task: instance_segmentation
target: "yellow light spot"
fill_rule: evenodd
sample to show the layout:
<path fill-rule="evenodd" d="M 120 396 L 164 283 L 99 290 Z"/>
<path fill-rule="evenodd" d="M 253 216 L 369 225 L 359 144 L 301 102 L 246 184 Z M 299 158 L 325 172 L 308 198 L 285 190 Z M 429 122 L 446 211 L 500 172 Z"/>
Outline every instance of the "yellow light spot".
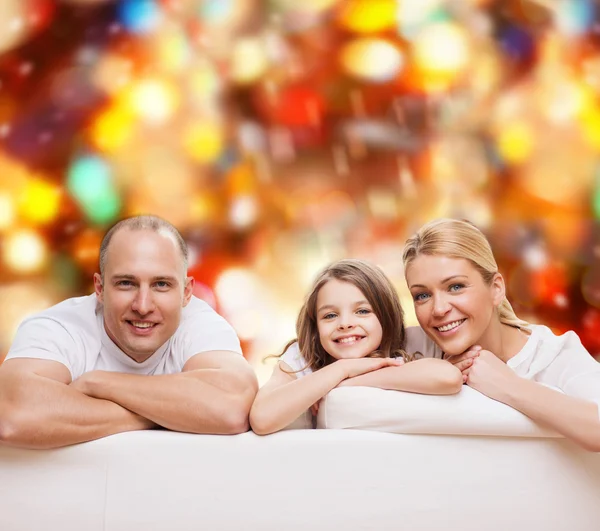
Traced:
<path fill-rule="evenodd" d="M 588 144 L 593 148 L 600 151 L 600 108 L 596 107 L 585 110 L 581 117 L 581 123 L 583 136 Z"/>
<path fill-rule="evenodd" d="M 393 79 L 397 74 L 402 66 L 403 62 L 401 54 L 399 49 L 391 43 L 383 39 L 363 38 L 351 42 L 344 47 L 341 53 L 341 62 L 347 72 L 355 76 L 374 81 L 384 82 Z"/>
<path fill-rule="evenodd" d="M 113 152 L 125 146 L 132 137 L 134 121 L 132 114 L 126 110 L 123 106 L 117 104 L 107 110 L 97 117 L 91 128 L 91 134 L 93 143 L 101 150 L 108 153 Z"/>
<path fill-rule="evenodd" d="M 44 264 L 47 257 L 46 245 L 42 239 L 36 232 L 29 230 L 21 230 L 11 234 L 5 239 L 4 254 L 4 261 L 7 266 L 15 271 L 22 273 L 28 273 L 38 271 Z"/>
<path fill-rule="evenodd" d="M 530 155 L 534 146 L 533 135 L 530 126 L 522 122 L 515 122 L 504 127 L 500 132 L 497 139 L 497 146 L 502 158 L 511 163 L 520 163 L 525 161 Z"/>
<path fill-rule="evenodd" d="M 35 178 L 28 181 L 20 201 L 20 213 L 25 219 L 34 223 L 44 224 L 52 221 L 57 215 L 59 211 L 61 196 L 62 194 L 59 186 Z"/>
<path fill-rule="evenodd" d="M 157 56 L 158 62 L 163 69 L 170 72 L 176 72 L 185 68 L 189 61 L 190 56 L 185 37 L 182 33 L 174 30 L 169 30 L 160 35 L 157 40 Z"/>
<path fill-rule="evenodd" d="M 231 77 L 235 82 L 242 83 L 249 83 L 259 78 L 268 69 L 269 63 L 264 42 L 260 39 L 256 38 L 242 38 L 235 42 L 232 54 L 231 69 Z"/>
<path fill-rule="evenodd" d="M 15 213 L 14 202 L 12 198 L 9 194 L 5 193 L 0 193 L 0 231 L 6 230 L 10 228 L 14 222 L 15 218 Z"/>
<path fill-rule="evenodd" d="M 342 5 L 338 19 L 341 25 L 350 30 L 359 33 L 371 33 L 394 29 L 398 23 L 399 3 L 395 0 L 351 0 Z"/>
<path fill-rule="evenodd" d="M 221 153 L 223 148 L 223 133 L 221 128 L 217 123 L 203 122 L 198 122 L 187 129 L 184 134 L 184 146 L 187 152 L 193 160 L 202 163 L 210 163 L 217 159 Z"/>
<path fill-rule="evenodd" d="M 171 83 L 157 79 L 148 79 L 139 82 L 132 88 L 128 100 L 132 109 L 136 114 L 149 123 L 156 125 L 164 124 L 173 115 L 177 108 L 179 103 L 179 98 L 177 90 Z"/>
<path fill-rule="evenodd" d="M 426 27 L 416 38 L 414 44 L 414 59 L 417 67 L 420 72 L 438 79 L 445 78 L 451 79 L 464 70 L 469 60 L 469 53 L 467 40 L 464 31 L 456 25 L 449 23 L 439 23 Z"/>

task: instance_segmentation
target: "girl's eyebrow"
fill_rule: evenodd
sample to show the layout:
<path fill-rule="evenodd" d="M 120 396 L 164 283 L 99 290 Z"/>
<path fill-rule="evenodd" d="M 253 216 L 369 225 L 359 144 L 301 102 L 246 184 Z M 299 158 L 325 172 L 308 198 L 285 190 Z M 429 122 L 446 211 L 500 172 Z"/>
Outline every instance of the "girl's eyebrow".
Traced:
<path fill-rule="evenodd" d="M 324 310 L 327 309 L 336 309 L 336 306 L 331 304 L 326 304 L 328 305 L 324 305 L 317 309 L 317 313 L 319 313 Z M 357 306 L 365 304 L 371 304 L 366 300 L 360 300 L 353 303 L 354 306 Z"/>

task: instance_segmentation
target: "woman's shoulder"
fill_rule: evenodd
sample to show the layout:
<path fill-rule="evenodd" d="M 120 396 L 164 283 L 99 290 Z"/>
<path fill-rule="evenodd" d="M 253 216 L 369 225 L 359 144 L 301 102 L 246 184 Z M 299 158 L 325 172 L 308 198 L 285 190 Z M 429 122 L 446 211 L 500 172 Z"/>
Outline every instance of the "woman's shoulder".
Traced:
<path fill-rule="evenodd" d="M 406 343 L 405 350 L 409 355 L 418 352 L 427 358 L 442 358 L 442 351 L 437 345 L 423 330 L 420 326 L 410 326 L 405 328 L 406 336 Z"/>

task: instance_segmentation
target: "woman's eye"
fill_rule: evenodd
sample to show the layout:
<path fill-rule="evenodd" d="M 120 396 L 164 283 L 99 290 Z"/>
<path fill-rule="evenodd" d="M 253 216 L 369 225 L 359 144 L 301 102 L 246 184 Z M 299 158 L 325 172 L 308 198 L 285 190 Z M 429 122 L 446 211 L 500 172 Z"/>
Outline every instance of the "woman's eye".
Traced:
<path fill-rule="evenodd" d="M 427 299 L 428 295 L 429 294 L 423 293 L 418 293 L 413 296 L 413 300 L 416 302 L 421 302 Z"/>
<path fill-rule="evenodd" d="M 464 286 L 463 284 L 453 284 L 449 286 L 449 291 L 453 291 L 455 292 L 460 290 L 465 287 Z"/>

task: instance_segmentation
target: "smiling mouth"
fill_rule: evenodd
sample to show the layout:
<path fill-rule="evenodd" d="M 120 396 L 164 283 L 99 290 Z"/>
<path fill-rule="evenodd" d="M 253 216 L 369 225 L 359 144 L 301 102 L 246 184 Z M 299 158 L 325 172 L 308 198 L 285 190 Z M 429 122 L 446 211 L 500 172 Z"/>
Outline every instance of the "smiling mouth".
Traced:
<path fill-rule="evenodd" d="M 340 338 L 333 341 L 339 344 L 349 345 L 354 344 L 364 339 L 364 336 L 350 336 L 348 337 Z"/>
<path fill-rule="evenodd" d="M 455 321 L 439 327 L 433 327 L 439 332 L 448 332 L 454 330 L 464 323 L 467 319 L 463 319 Z"/>
<path fill-rule="evenodd" d="M 155 327 L 158 323 L 147 322 L 141 321 L 137 321 L 127 320 L 127 323 L 134 327 L 135 329 L 140 330 L 148 330 Z"/>

